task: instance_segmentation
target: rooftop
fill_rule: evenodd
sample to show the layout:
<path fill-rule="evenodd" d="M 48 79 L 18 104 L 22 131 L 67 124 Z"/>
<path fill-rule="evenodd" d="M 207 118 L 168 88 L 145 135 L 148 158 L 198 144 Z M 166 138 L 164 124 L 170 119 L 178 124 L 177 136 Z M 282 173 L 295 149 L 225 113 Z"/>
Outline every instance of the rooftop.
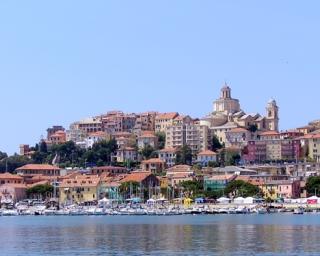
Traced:
<path fill-rule="evenodd" d="M 16 169 L 17 170 L 19 171 L 24 170 L 57 170 L 57 171 L 61 169 L 57 167 L 52 165 L 44 164 L 28 164 L 26 165 L 25 165 L 21 167 Z"/>
<path fill-rule="evenodd" d="M 151 172 L 141 171 L 135 171 L 137 172 L 133 172 L 125 177 L 125 178 L 121 180 L 121 183 L 128 182 L 141 182 L 143 181 L 152 174 Z"/>

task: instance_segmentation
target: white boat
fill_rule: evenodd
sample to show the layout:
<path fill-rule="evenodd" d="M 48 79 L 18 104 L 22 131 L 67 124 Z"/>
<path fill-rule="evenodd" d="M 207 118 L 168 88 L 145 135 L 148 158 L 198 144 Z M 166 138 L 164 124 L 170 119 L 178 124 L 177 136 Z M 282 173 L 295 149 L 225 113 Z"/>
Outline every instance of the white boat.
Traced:
<path fill-rule="evenodd" d="M 255 208 L 251 211 L 254 213 L 261 214 L 267 214 L 268 212 L 266 208 L 262 207 L 257 207 L 259 208 Z"/>
<path fill-rule="evenodd" d="M 295 209 L 294 210 L 293 214 L 300 215 L 304 214 L 304 210 L 305 212 L 304 208 L 300 207 Z"/>
<path fill-rule="evenodd" d="M 1 215 L 4 216 L 18 216 L 19 214 L 17 210 L 12 210 L 14 209 L 10 210 L 2 210 L 2 211 Z"/>
<path fill-rule="evenodd" d="M 55 216 L 57 211 L 53 209 L 47 209 L 43 211 L 43 215 L 50 216 Z"/>
<path fill-rule="evenodd" d="M 54 213 L 58 216 L 63 216 L 70 215 L 70 211 L 66 209 L 62 209 L 55 212 L 57 213 Z"/>
<path fill-rule="evenodd" d="M 239 207 L 235 209 L 236 214 L 246 214 L 250 213 L 249 209 L 245 207 Z"/>

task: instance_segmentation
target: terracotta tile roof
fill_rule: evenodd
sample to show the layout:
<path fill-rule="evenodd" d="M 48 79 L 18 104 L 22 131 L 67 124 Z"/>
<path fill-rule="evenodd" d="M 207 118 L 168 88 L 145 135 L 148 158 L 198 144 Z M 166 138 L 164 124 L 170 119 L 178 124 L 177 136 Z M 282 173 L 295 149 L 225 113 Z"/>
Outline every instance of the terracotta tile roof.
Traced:
<path fill-rule="evenodd" d="M 260 136 L 276 136 L 281 135 L 276 131 L 267 131 L 260 133 Z"/>
<path fill-rule="evenodd" d="M 153 131 L 142 131 L 141 136 L 150 135 L 155 135 L 155 132 Z"/>
<path fill-rule="evenodd" d="M 27 187 L 27 185 L 25 184 L 20 183 L 22 184 L 9 183 L 4 184 L 0 185 L 0 192 L 2 189 L 2 191 L 8 188 L 8 187 L 11 188 L 19 188 L 26 189 Z"/>
<path fill-rule="evenodd" d="M 142 161 L 142 164 L 154 164 L 152 163 L 161 164 L 165 164 L 165 161 L 162 160 L 158 158 L 153 158 L 151 159 Z"/>
<path fill-rule="evenodd" d="M 164 153 L 175 153 L 177 150 L 174 148 L 164 148 L 166 149 L 159 150 L 159 152 Z"/>
<path fill-rule="evenodd" d="M 28 164 L 26 165 L 21 167 L 16 169 L 16 170 L 20 171 L 21 170 L 59 170 L 61 169 L 57 167 L 52 165 L 44 164 Z"/>
<path fill-rule="evenodd" d="M 168 169 L 167 168 L 167 172 L 192 172 L 191 167 L 192 166 L 186 165 L 176 165 L 172 167 Z"/>
<path fill-rule="evenodd" d="M 156 119 L 160 120 L 158 119 L 172 119 L 176 118 L 179 114 L 176 112 L 172 112 L 170 113 L 162 113 L 157 115 L 156 118 Z"/>
<path fill-rule="evenodd" d="M 167 178 L 170 179 L 192 179 L 192 175 L 190 174 L 178 173 L 175 173 L 171 174 L 167 174 Z"/>
<path fill-rule="evenodd" d="M 50 182 L 46 180 L 42 180 L 42 181 L 37 182 L 26 186 L 29 188 L 30 188 L 34 187 L 38 185 L 46 185 L 50 184 Z"/>
<path fill-rule="evenodd" d="M 106 171 L 117 170 L 126 170 L 128 169 L 124 167 L 108 166 L 103 166 L 99 167 L 93 167 L 93 170 L 102 170 Z"/>
<path fill-rule="evenodd" d="M 138 139 L 147 138 L 156 138 L 158 137 L 153 134 L 142 134 L 142 135 L 138 137 Z"/>
<path fill-rule="evenodd" d="M 7 172 L 5 173 L 0 174 L 0 179 L 10 179 L 19 180 L 23 180 L 23 179 L 22 177 L 18 175 L 14 175 L 10 173 Z"/>
<path fill-rule="evenodd" d="M 199 153 L 198 152 L 198 156 L 211 156 L 216 155 L 218 154 L 210 150 L 206 150 L 204 151 L 203 151 Z"/>
<path fill-rule="evenodd" d="M 320 134 L 308 134 L 304 136 L 299 138 L 300 139 L 319 139 L 320 138 Z"/>
<path fill-rule="evenodd" d="M 120 181 L 121 183 L 128 182 L 141 182 L 143 181 L 151 175 L 153 174 L 151 172 L 137 171 L 138 172 L 133 172 L 125 177 L 125 178 Z"/>
<path fill-rule="evenodd" d="M 94 175 L 81 175 L 71 179 L 65 179 L 60 185 L 60 187 L 64 188 L 77 187 L 96 187 L 98 186 L 100 182 L 100 178 L 98 176 Z"/>

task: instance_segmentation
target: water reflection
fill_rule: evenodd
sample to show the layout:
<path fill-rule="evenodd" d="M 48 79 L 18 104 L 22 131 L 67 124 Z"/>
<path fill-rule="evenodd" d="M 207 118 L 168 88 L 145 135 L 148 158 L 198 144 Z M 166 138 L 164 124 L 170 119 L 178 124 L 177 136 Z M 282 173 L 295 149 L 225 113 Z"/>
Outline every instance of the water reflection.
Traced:
<path fill-rule="evenodd" d="M 249 216 L 245 217 L 231 216 L 208 216 L 148 217 L 58 217 L 0 218 L 1 231 L 0 242 L 3 255 L 99 255 L 103 254 L 120 255 L 249 255 L 274 255 L 285 254 L 316 255 L 320 250 L 318 242 L 320 238 L 320 222 L 318 218 L 302 219 L 298 217 L 290 217 L 291 221 L 282 222 L 280 216 L 269 216 Z"/>

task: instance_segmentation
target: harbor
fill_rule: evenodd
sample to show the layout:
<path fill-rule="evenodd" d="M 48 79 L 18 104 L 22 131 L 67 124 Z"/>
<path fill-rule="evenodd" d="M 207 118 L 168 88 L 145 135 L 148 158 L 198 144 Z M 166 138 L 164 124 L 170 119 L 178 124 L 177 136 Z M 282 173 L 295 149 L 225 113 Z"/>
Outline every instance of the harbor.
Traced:
<path fill-rule="evenodd" d="M 231 214 L 273 214 L 278 213 L 297 214 L 301 215 L 307 213 L 320 214 L 320 204 L 296 203 L 284 204 L 286 203 L 269 203 L 247 204 L 232 202 L 234 203 L 192 203 L 188 200 L 185 200 L 184 204 L 174 204 L 161 200 L 159 201 L 151 199 L 145 203 L 135 202 L 134 200 L 127 203 L 119 203 L 105 198 L 100 200 L 97 205 L 70 205 L 63 207 L 49 207 L 44 203 L 46 202 L 27 200 L 17 203 L 14 206 L 0 209 L 0 216 L 83 216 L 87 215 L 88 216 L 119 215 L 126 216 L 130 215 L 135 216 L 161 216 L 184 215 L 208 215 Z"/>

